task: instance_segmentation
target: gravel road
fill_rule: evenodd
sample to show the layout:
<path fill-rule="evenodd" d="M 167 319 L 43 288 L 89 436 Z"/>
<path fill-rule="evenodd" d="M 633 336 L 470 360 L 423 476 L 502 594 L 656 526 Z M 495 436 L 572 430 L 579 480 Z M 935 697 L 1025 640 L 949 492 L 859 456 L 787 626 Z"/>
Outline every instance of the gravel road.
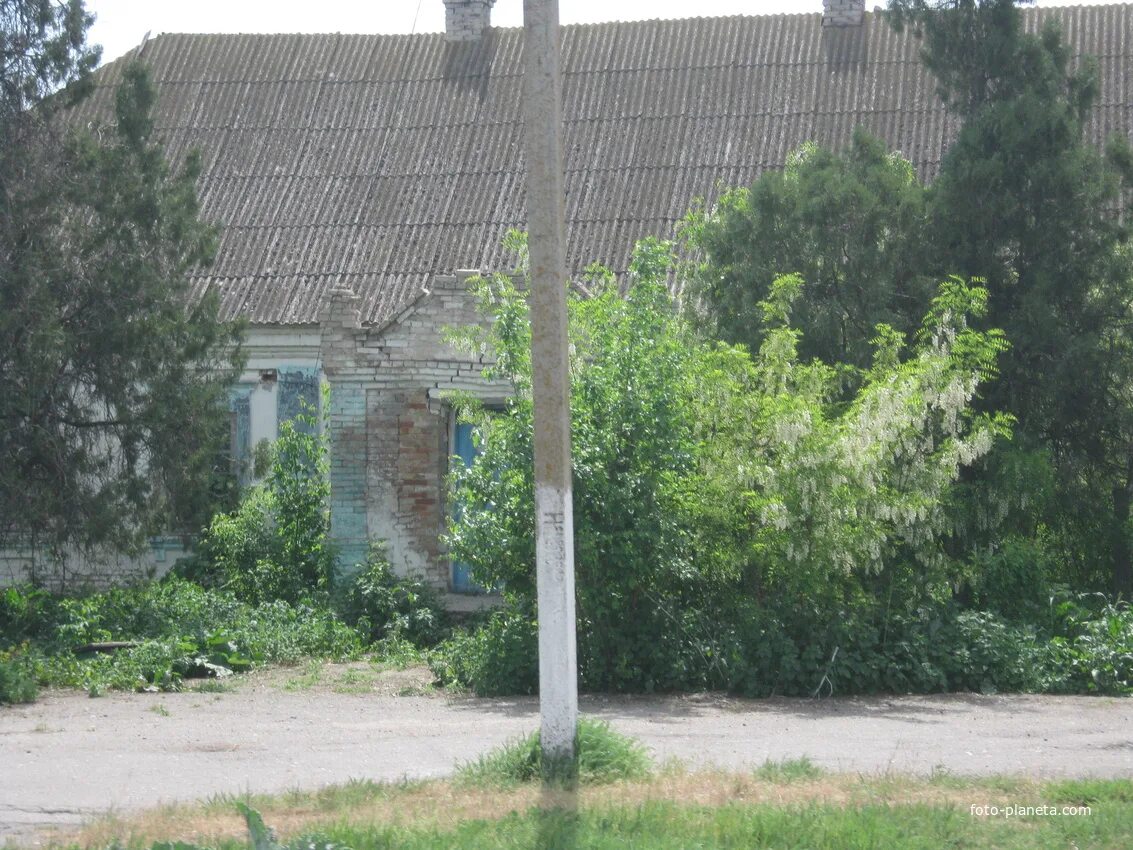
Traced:
<path fill-rule="evenodd" d="M 106 811 L 122 812 L 172 801 L 190 801 L 221 792 L 267 792 L 316 787 L 357 778 L 388 780 L 445 776 L 459 763 L 538 726 L 536 699 L 473 699 L 423 693 L 427 671 L 403 671 L 371 677 L 362 669 L 332 665 L 322 669 L 315 684 L 298 679 L 295 671 L 247 677 L 225 693 L 118 694 L 92 699 L 81 693 L 51 692 L 29 706 L 0 707 L 0 841 L 33 842 L 37 829 L 72 826 Z M 805 756 L 825 768 L 841 772 L 926 774 L 941 769 L 958 774 L 1019 774 L 1036 778 L 1086 776 L 1133 778 L 1133 700 L 1112 698 L 956 695 L 912 697 L 741 700 L 710 695 L 685 697 L 583 697 L 580 709 L 643 741 L 659 759 L 677 758 L 692 764 L 745 769 L 773 760 Z"/>

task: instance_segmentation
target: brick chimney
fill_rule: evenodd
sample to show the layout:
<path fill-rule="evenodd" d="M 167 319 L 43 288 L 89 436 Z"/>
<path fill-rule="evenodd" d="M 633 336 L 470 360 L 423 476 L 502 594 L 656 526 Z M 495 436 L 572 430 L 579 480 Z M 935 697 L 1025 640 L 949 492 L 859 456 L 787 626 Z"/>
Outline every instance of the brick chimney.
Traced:
<path fill-rule="evenodd" d="M 484 30 L 490 25 L 490 11 L 496 0 L 444 0 L 446 11 L 446 40 L 455 42 L 479 40 Z"/>
<path fill-rule="evenodd" d="M 865 0 L 823 0 L 823 8 L 824 12 L 822 21 L 823 27 L 845 27 L 858 26 L 862 25 L 865 9 Z"/>

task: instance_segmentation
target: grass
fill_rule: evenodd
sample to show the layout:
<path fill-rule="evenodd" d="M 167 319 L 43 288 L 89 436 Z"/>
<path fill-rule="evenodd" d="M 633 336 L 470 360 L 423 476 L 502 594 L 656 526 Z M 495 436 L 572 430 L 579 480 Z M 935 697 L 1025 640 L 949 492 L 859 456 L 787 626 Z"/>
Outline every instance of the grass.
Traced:
<path fill-rule="evenodd" d="M 615 732 L 605 723 L 589 718 L 579 718 L 576 743 L 577 779 L 581 784 L 599 784 L 620 780 L 645 778 L 651 772 L 652 763 L 644 747 L 636 741 Z M 488 787 L 509 787 L 540 778 L 543 774 L 539 733 L 537 732 L 506 745 L 460 767 L 457 775 L 459 780 L 467 784 Z"/>
<path fill-rule="evenodd" d="M 335 693 L 352 694 L 365 694 L 373 691 L 376 676 L 365 671 L 357 670 L 347 670 L 340 675 L 333 684 L 332 689 Z"/>
<path fill-rule="evenodd" d="M 70 839 L 79 847 L 142 850 L 160 841 L 182 841 L 227 850 L 248 847 L 246 825 L 235 803 L 244 803 L 259 811 L 285 847 L 301 850 L 324 848 L 327 842 L 354 848 L 557 848 L 780 848 L 784 850 L 852 850 L 871 847 L 892 850 L 1077 848 L 1081 850 L 1120 850 L 1133 846 L 1133 787 L 1128 781 L 1102 780 L 1045 783 L 1013 778 L 967 778 L 951 775 L 948 781 L 890 775 L 875 777 L 816 772 L 802 759 L 744 773 L 693 771 L 673 764 L 641 777 L 579 787 L 576 791 L 545 790 L 535 781 L 502 786 L 458 780 L 382 784 L 361 780 L 312 792 L 294 790 L 277 796 L 220 796 L 196 806 L 166 806 L 135 817 L 101 820 Z M 1077 805 L 1089 799 L 1090 815 L 1009 817 L 973 816 L 971 806 Z"/>
<path fill-rule="evenodd" d="M 283 686 L 284 690 L 292 692 L 297 691 L 309 690 L 319 685 L 322 679 L 322 675 L 325 662 L 320 659 L 310 659 L 306 663 L 301 674 L 288 680 Z"/>
<path fill-rule="evenodd" d="M 808 757 L 804 756 L 797 759 L 774 762 L 769 760 L 754 771 L 755 778 L 770 782 L 789 783 L 804 780 L 815 780 L 823 774 L 823 770 L 813 763 Z"/>

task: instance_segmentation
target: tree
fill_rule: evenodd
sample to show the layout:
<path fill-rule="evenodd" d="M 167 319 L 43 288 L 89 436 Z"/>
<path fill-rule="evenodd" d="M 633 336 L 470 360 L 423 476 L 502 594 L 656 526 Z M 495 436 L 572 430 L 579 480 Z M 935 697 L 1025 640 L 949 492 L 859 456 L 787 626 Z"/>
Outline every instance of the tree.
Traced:
<path fill-rule="evenodd" d="M 757 352 L 698 339 L 672 304 L 667 288 L 671 247 L 646 239 L 635 251 L 627 296 L 599 277 L 589 283 L 590 296 L 570 299 L 572 437 L 580 678 L 588 688 L 627 689 L 721 686 L 708 677 L 712 662 L 703 653 L 726 605 L 739 598 L 807 606 L 830 613 L 879 574 L 894 575 L 912 597 L 927 598 L 947 582 L 941 542 L 950 529 L 946 504 L 961 469 L 984 456 L 1011 425 L 1005 416 L 973 414 L 971 402 L 1005 345 L 1001 334 L 970 327 L 986 306 L 986 292 L 953 279 L 942 284 L 904 358 L 902 335 L 883 324 L 874 330 L 874 354 L 857 390 L 845 399 L 834 368 L 799 357 L 803 335 L 792 319 L 805 287 L 797 276 L 779 277 L 762 303 L 763 341 Z M 502 585 L 515 609 L 528 618 L 534 614 L 535 580 L 529 336 L 526 301 L 510 276 L 498 275 L 478 282 L 479 305 L 489 323 L 452 336 L 465 349 L 495 355 L 495 376 L 509 381 L 515 392 L 504 413 L 492 416 L 465 400 L 465 414 L 478 423 L 481 452 L 470 468 L 455 471 L 452 490 L 461 510 L 449 529 L 451 550 L 485 586 Z"/>
<path fill-rule="evenodd" d="M 875 321 L 910 330 L 925 292 L 915 272 L 984 279 L 989 293 L 987 325 L 1005 330 L 1012 347 L 1002 358 L 1001 376 L 978 403 L 985 410 L 1005 410 L 1016 417 L 1015 440 L 988 458 L 985 470 L 969 473 L 966 494 L 957 504 L 956 526 L 965 533 L 956 548 L 995 546 L 1005 533 L 1044 539 L 1064 565 L 1062 576 L 1096 586 L 1104 582 L 1095 565 L 1107 560 L 1113 586 L 1133 590 L 1129 506 L 1133 499 L 1133 360 L 1128 331 L 1133 255 L 1126 244 L 1132 156 L 1126 143 L 1112 142 L 1104 154 L 1087 141 L 1085 131 L 1098 90 L 1096 71 L 1089 59 L 1075 65 L 1055 25 L 1030 35 L 1013 0 L 891 0 L 890 14 L 895 26 L 913 28 L 923 39 L 925 65 L 935 74 L 942 101 L 963 120 L 958 137 L 945 155 L 939 176 L 927 189 L 899 173 L 899 161 L 859 133 L 840 156 L 806 147 L 780 173 L 766 174 L 749 189 L 729 194 L 689 231 L 707 260 L 698 279 L 709 332 L 758 345 L 756 304 L 776 274 L 798 270 L 816 283 L 798 311 L 801 326 L 824 341 L 803 343 L 802 354 L 862 368 Z"/>
<path fill-rule="evenodd" d="M 1073 68 L 1070 51 L 1053 21 L 1037 34 L 1024 33 L 1021 15 L 1012 0 L 890 0 L 894 24 L 913 27 L 924 37 L 924 62 L 936 76 L 944 103 L 964 120 L 959 136 L 947 153 L 928 202 L 936 265 L 960 274 L 985 277 L 990 294 L 989 321 L 1005 330 L 1013 347 L 1002 363 L 1002 377 L 987 397 L 988 406 L 1011 411 L 1018 419 L 1018 450 L 1044 450 L 1055 466 L 1064 500 L 1079 505 L 1084 495 L 1112 517 L 1108 528 L 1092 529 L 1092 536 L 1109 540 L 1114 586 L 1133 591 L 1127 529 L 1133 482 L 1133 413 L 1127 393 L 1133 373 L 1128 332 L 1133 266 L 1126 246 L 1131 158 L 1127 142 L 1112 142 L 1104 155 L 1086 140 L 1085 129 L 1099 90 L 1095 64 L 1087 58 Z M 1097 503 L 1097 493 L 1104 492 L 1108 505 Z"/>
<path fill-rule="evenodd" d="M 927 221 L 925 192 L 908 161 L 886 150 L 883 142 L 858 129 L 848 149 L 841 155 L 808 143 L 792 154 L 783 171 L 768 171 L 749 187 L 726 192 L 712 211 L 691 216 L 685 233 L 707 261 L 692 284 L 702 308 L 698 321 L 709 335 L 758 350 L 764 329 L 758 304 L 768 298 L 772 281 L 782 274 L 799 273 L 808 283 L 794 309 L 794 320 L 803 332 L 801 353 L 804 358 L 817 357 L 827 364 L 849 363 L 864 369 L 871 359 L 875 324 L 887 323 L 904 332 L 915 329 L 930 301 L 936 276 L 925 265 L 923 253 Z"/>
<path fill-rule="evenodd" d="M 67 110 L 92 92 L 90 73 L 99 55 L 85 46 L 84 34 L 91 21 L 80 0 L 0 0 L 0 291 L 0 537 L 54 548 L 104 546 L 130 551 L 156 529 L 198 529 L 210 511 L 209 485 L 224 471 L 221 448 L 228 435 L 225 395 L 239 363 L 238 328 L 218 321 L 215 295 L 192 295 L 187 275 L 212 261 L 216 241 L 215 230 L 200 219 L 195 187 L 200 161 L 192 154 L 176 172 L 166 162 L 150 116 L 155 94 L 142 65 L 127 66 L 116 95 L 113 128 L 93 130 L 71 127 Z"/>

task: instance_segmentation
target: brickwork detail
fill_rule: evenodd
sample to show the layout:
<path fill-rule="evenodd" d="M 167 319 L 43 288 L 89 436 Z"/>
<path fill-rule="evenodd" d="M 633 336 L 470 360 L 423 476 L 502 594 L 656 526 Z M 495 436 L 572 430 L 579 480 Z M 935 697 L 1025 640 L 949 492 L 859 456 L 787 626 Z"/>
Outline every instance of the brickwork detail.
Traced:
<path fill-rule="evenodd" d="M 322 320 L 323 371 L 331 386 L 331 534 L 340 552 L 340 567 L 347 569 L 365 552 L 369 541 L 386 540 L 392 564 L 399 574 L 421 576 L 441 590 L 449 588 L 450 565 L 441 542 L 447 515 L 445 480 L 449 466 L 451 415 L 443 396 L 450 390 L 469 392 L 494 402 L 507 397 L 508 387 L 482 378 L 486 361 L 452 349 L 443 339 L 443 329 L 479 321 L 467 283 L 471 271 L 440 278 L 382 327 L 362 328 L 357 319 L 358 299 L 348 291 L 334 290 Z"/>
<path fill-rule="evenodd" d="M 135 556 L 106 551 L 83 552 L 73 551 L 57 556 L 25 546 L 15 545 L 0 549 L 0 588 L 25 583 L 32 583 L 57 593 L 82 591 L 90 589 L 101 590 L 150 578 L 159 578 L 170 570 L 178 559 L 188 554 L 181 537 L 153 539 L 149 548 Z"/>
<path fill-rule="evenodd" d="M 490 11 L 496 0 L 444 0 L 446 11 L 446 39 L 450 41 L 474 41 L 479 39 L 490 24 Z"/>
<path fill-rule="evenodd" d="M 865 10 L 865 0 L 823 0 L 824 13 L 822 22 L 824 27 L 837 27 L 860 26 L 863 22 Z"/>

